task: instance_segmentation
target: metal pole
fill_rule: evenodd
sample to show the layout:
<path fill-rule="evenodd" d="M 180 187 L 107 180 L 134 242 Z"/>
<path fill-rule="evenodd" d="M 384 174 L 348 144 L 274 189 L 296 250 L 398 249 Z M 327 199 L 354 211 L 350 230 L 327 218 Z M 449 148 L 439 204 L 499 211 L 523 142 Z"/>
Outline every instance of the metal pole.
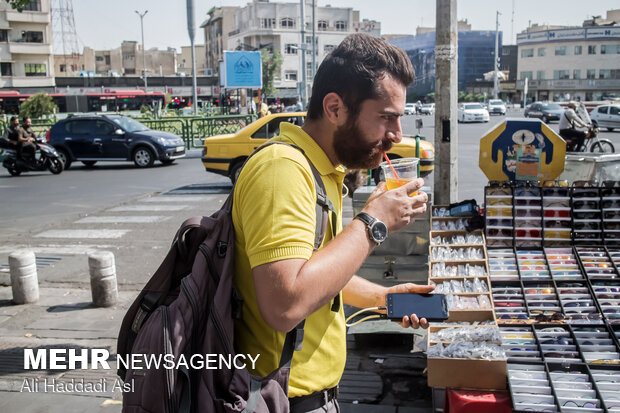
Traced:
<path fill-rule="evenodd" d="M 142 45 L 143 49 L 142 53 L 143 57 L 143 69 L 144 89 L 146 93 L 148 85 L 147 82 L 147 72 L 146 68 L 145 49 L 144 37 L 143 22 L 143 17 L 149 12 L 146 9 L 143 13 L 139 13 L 136 9 L 135 12 L 136 13 L 140 16 L 141 28 Z"/>
<path fill-rule="evenodd" d="M 499 27 L 499 23 L 498 18 L 501 13 L 498 11 L 496 11 L 496 25 L 495 42 L 495 46 L 494 77 L 494 86 L 493 93 L 494 99 L 498 99 L 499 91 L 499 81 L 498 77 L 499 65 L 499 61 L 500 59 L 498 54 L 499 52 L 499 33 L 498 29 Z"/>
<path fill-rule="evenodd" d="M 315 19 L 316 5 L 316 0 L 312 0 L 312 66 L 311 70 L 312 78 L 312 84 L 316 71 L 316 23 Z"/>
<path fill-rule="evenodd" d="M 300 0 L 301 31 L 301 47 L 300 47 L 302 55 L 302 64 L 301 62 L 302 70 L 302 84 L 301 101 L 304 110 L 307 106 L 307 84 L 306 61 L 305 51 L 307 47 L 305 40 L 305 0 Z"/>
<path fill-rule="evenodd" d="M 197 95 L 196 67 L 195 54 L 195 46 L 194 42 L 195 34 L 195 24 L 194 1 L 192 0 L 187 0 L 187 18 L 188 32 L 190 39 L 191 49 L 192 71 L 192 85 L 193 107 L 193 114 L 197 116 L 197 104 L 198 106 Z"/>
<path fill-rule="evenodd" d="M 457 5 L 456 0 L 436 0 L 436 20 L 437 24 L 435 53 L 436 65 L 436 74 L 435 87 L 436 101 L 435 124 L 435 144 L 434 199 L 434 203 L 446 205 L 458 200 L 458 165 L 457 161 L 458 149 L 457 106 L 457 93 L 458 85 L 457 70 L 458 58 Z"/>

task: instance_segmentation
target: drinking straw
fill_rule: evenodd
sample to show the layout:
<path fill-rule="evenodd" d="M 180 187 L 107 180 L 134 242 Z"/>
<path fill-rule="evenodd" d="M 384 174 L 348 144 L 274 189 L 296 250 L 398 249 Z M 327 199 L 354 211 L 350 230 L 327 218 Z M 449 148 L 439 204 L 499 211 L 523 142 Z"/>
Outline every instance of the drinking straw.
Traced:
<path fill-rule="evenodd" d="M 385 152 L 383 152 L 384 158 L 385 158 L 393 173 L 396 179 L 400 179 L 393 166 L 390 160 L 387 156 Z"/>

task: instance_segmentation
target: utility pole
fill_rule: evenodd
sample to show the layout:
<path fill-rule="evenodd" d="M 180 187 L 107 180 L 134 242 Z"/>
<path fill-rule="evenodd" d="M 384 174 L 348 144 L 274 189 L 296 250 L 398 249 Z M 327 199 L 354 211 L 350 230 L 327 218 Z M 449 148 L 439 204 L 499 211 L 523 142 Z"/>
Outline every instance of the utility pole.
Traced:
<path fill-rule="evenodd" d="M 301 64 L 302 68 L 301 69 L 302 74 L 301 101 L 304 111 L 307 106 L 307 82 L 306 59 L 306 54 L 305 52 L 307 48 L 305 41 L 305 0 L 300 0 L 301 34 L 301 45 L 300 49 L 302 54 L 301 59 L 302 63 Z"/>
<path fill-rule="evenodd" d="M 312 66 L 311 70 L 312 78 L 312 84 L 316 73 L 316 23 L 315 19 L 316 5 L 316 0 L 312 0 Z"/>
<path fill-rule="evenodd" d="M 143 13 L 139 13 L 136 9 L 135 12 L 139 15 L 141 24 L 141 30 L 142 44 L 143 52 L 142 50 L 143 60 L 143 74 L 144 86 L 144 90 L 146 93 L 148 87 L 147 82 L 147 72 L 145 54 L 144 32 L 143 27 L 143 17 L 149 12 L 146 9 Z"/>
<path fill-rule="evenodd" d="M 194 40 L 195 36 L 195 21 L 194 4 L 193 0 L 187 0 L 186 4 L 187 6 L 187 18 L 188 32 L 190 39 L 191 50 L 192 70 L 192 85 L 193 107 L 193 113 L 195 117 L 197 114 L 197 108 L 198 104 L 197 97 L 197 88 L 196 71 L 195 48 Z"/>
<path fill-rule="evenodd" d="M 458 149 L 457 106 L 457 91 L 458 87 L 457 68 L 458 47 L 457 14 L 457 0 L 436 0 L 436 44 L 435 48 L 436 70 L 435 91 L 436 101 L 435 124 L 435 161 L 433 202 L 437 205 L 445 205 L 458 201 L 458 165 L 457 161 Z"/>
<path fill-rule="evenodd" d="M 496 23 L 495 44 L 495 48 L 494 71 L 494 84 L 493 95 L 494 99 L 498 99 L 499 91 L 499 78 L 498 80 L 499 63 L 500 59 L 499 54 L 499 22 L 498 18 L 501 13 L 498 11 L 496 11 Z"/>

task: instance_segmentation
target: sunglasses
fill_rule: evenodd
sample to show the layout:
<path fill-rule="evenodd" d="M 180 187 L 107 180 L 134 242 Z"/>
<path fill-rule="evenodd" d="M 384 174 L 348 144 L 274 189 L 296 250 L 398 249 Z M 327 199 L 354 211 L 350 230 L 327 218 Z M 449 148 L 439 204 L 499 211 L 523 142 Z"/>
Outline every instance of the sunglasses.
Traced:
<path fill-rule="evenodd" d="M 567 218 L 571 215 L 569 210 L 549 209 L 545 209 L 544 212 L 544 216 L 550 218 L 555 218 L 553 217 L 562 218 Z"/>
<path fill-rule="evenodd" d="M 517 229 L 515 233 L 516 233 L 516 237 L 522 238 L 526 237 L 535 238 L 539 238 L 541 234 L 541 230 L 539 229 Z"/>
<path fill-rule="evenodd" d="M 487 205 L 493 206 L 494 205 L 512 205 L 512 198 L 510 197 L 506 197 L 502 198 L 487 198 Z"/>
<path fill-rule="evenodd" d="M 595 197 L 599 197 L 599 195 L 598 190 L 594 189 L 589 189 L 585 190 L 579 189 L 573 189 L 573 196 L 574 198 Z"/>
<path fill-rule="evenodd" d="M 525 208 L 527 209 L 515 209 L 515 213 L 517 217 L 540 217 L 541 215 L 541 210 L 537 208 L 535 209 L 529 209 Z"/>
<path fill-rule="evenodd" d="M 543 206 L 544 208 L 551 207 L 557 207 L 568 208 L 569 206 L 569 199 L 567 199 L 563 201 L 543 200 Z"/>
<path fill-rule="evenodd" d="M 620 195 L 620 188 L 603 188 L 601 192 L 603 196 L 607 196 Z"/>
<path fill-rule="evenodd" d="M 535 187 L 527 188 L 517 187 L 519 188 L 515 188 L 515 195 L 518 197 L 526 197 L 524 196 L 536 197 L 540 196 L 540 189 Z"/>
<path fill-rule="evenodd" d="M 581 200 L 577 201 L 573 201 L 573 207 L 577 209 L 581 209 L 585 207 L 587 209 L 598 209 L 598 201 L 593 200 L 583 201 L 585 200 Z"/>
<path fill-rule="evenodd" d="M 532 308 L 541 307 L 559 307 L 558 303 L 555 300 L 551 301 L 534 301 L 528 300 L 528 306 Z"/>
<path fill-rule="evenodd" d="M 540 206 L 541 204 L 541 200 L 539 199 L 522 199 L 516 198 L 515 201 L 515 205 L 520 206 Z"/>
<path fill-rule="evenodd" d="M 570 228 L 570 221 L 562 220 L 563 221 L 557 220 L 556 221 L 550 220 L 545 220 L 544 223 L 545 228 Z"/>
<path fill-rule="evenodd" d="M 597 287 L 596 289 L 595 287 L 595 292 L 620 292 L 620 287 Z"/>
<path fill-rule="evenodd" d="M 587 229 L 598 230 L 599 228 L 599 223 L 598 221 L 594 222 L 585 222 L 577 221 L 579 222 L 574 222 L 574 228 L 578 230 Z"/>
<path fill-rule="evenodd" d="M 512 191 L 510 187 L 487 187 L 486 190 L 486 194 L 489 195 L 512 195 Z"/>
<path fill-rule="evenodd" d="M 512 227 L 512 219 L 497 219 L 493 218 L 495 219 L 487 219 L 487 226 L 507 226 Z"/>
<path fill-rule="evenodd" d="M 547 238 L 566 239 L 570 239 L 571 234 L 569 230 L 545 230 L 545 237 Z"/>
<path fill-rule="evenodd" d="M 582 232 L 579 232 L 575 233 L 575 239 L 601 239 L 601 234 L 597 232 L 592 233 Z"/>
<path fill-rule="evenodd" d="M 563 304 L 564 307 L 588 307 L 593 306 L 593 303 L 590 301 L 572 301 L 566 302 L 567 301 L 563 302 Z"/>
<path fill-rule="evenodd" d="M 546 265 L 546 262 L 543 260 L 539 260 L 533 261 L 528 260 L 524 261 L 520 261 L 520 264 L 525 266 L 538 265 Z"/>
<path fill-rule="evenodd" d="M 539 219 L 515 219 L 515 227 L 520 228 L 525 227 L 529 228 L 530 227 L 540 227 L 541 225 L 540 217 L 536 217 Z"/>
<path fill-rule="evenodd" d="M 607 219 L 615 219 L 619 217 L 620 217 L 620 211 L 616 210 L 612 210 L 614 211 L 605 211 L 604 213 L 604 217 Z"/>
<path fill-rule="evenodd" d="M 620 229 L 620 222 L 604 222 L 603 225 L 605 230 L 615 230 Z M 609 234 L 605 234 L 607 238 Z M 614 235 L 616 235 L 615 233 Z"/>
<path fill-rule="evenodd" d="M 579 353 L 575 352 L 567 351 L 562 351 L 562 349 L 555 349 L 551 348 L 549 352 L 543 352 L 544 357 L 549 358 L 569 358 L 574 359 L 579 358 Z"/>
<path fill-rule="evenodd" d="M 486 214 L 489 216 L 502 216 L 506 217 L 508 216 L 512 216 L 512 208 L 506 208 L 490 207 L 486 209 Z"/>
<path fill-rule="evenodd" d="M 504 313 L 499 316 L 500 319 L 505 320 L 527 320 L 528 318 L 526 314 L 522 313 Z"/>
<path fill-rule="evenodd" d="M 593 402 L 581 402 L 571 401 L 567 401 L 562 405 L 565 407 L 575 407 L 592 408 L 596 408 L 597 404 Z"/>
<path fill-rule="evenodd" d="M 583 212 L 581 211 L 573 211 L 573 215 L 575 219 L 600 219 L 600 212 L 598 211 Z"/>
<path fill-rule="evenodd" d="M 498 236 L 507 237 L 512 237 L 512 229 L 506 228 L 487 228 L 487 235 L 490 236 L 494 237 Z"/>
<path fill-rule="evenodd" d="M 602 203 L 602 207 L 605 208 L 619 208 L 620 206 L 620 200 L 603 200 Z"/>
<path fill-rule="evenodd" d="M 544 322 L 559 321 L 564 320 L 564 317 L 565 318 L 563 314 L 559 312 L 555 312 L 551 314 L 540 313 L 536 313 L 538 312 L 538 310 L 534 310 L 530 312 L 535 314 L 535 320 L 540 322 Z"/>
<path fill-rule="evenodd" d="M 568 196 L 568 188 L 543 187 L 545 188 L 542 188 L 542 192 L 543 196 L 548 197 L 553 196 L 560 197 L 564 197 Z"/>
<path fill-rule="evenodd" d="M 523 307 L 525 303 L 521 302 L 499 302 L 495 301 L 495 303 L 494 303 L 496 307 Z"/>
<path fill-rule="evenodd" d="M 527 294 L 553 294 L 553 289 L 551 288 L 540 288 L 538 289 L 526 289 L 525 292 Z"/>

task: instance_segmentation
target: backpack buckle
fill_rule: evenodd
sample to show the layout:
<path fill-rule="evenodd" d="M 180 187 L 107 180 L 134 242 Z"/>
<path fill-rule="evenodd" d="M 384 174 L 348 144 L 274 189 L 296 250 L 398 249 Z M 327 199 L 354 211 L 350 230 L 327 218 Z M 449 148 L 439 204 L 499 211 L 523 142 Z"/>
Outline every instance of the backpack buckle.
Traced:
<path fill-rule="evenodd" d="M 228 245 L 226 242 L 222 241 L 218 241 L 216 245 L 216 252 L 219 258 L 224 258 L 226 254 Z"/>

